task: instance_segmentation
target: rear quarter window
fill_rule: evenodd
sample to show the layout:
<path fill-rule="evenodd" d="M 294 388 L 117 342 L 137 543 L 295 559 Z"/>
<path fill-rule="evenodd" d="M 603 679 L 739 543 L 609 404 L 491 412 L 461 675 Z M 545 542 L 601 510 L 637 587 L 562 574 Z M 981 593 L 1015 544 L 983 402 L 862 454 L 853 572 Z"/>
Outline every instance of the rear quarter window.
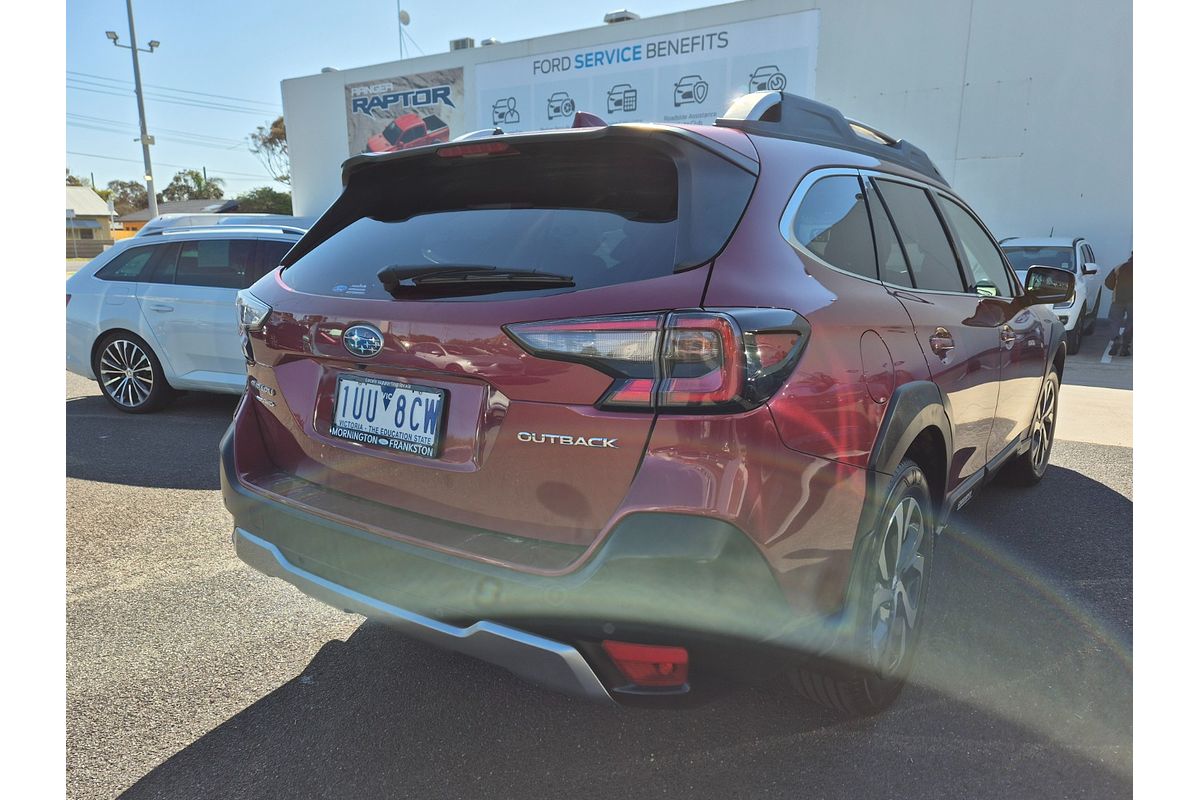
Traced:
<path fill-rule="evenodd" d="M 878 277 L 870 220 L 862 187 L 857 176 L 836 175 L 818 179 L 806 192 L 796 212 L 792 225 L 792 232 L 796 242 L 831 265 L 873 280 Z"/>
<path fill-rule="evenodd" d="M 104 280 L 126 282 L 135 282 L 141 280 L 156 251 L 154 246 L 144 246 L 129 249 L 116 257 L 97 272 L 95 277 Z"/>

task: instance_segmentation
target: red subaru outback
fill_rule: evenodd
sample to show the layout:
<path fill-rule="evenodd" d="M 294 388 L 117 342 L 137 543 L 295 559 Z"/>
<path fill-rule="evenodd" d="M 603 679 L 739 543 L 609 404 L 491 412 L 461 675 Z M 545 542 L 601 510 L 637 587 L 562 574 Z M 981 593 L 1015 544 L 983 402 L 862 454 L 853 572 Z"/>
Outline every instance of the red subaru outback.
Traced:
<path fill-rule="evenodd" d="M 800 694 L 849 713 L 871 713 L 893 701 L 907 676 L 924 616 L 935 541 L 948 516 L 1003 467 L 1017 480 L 1034 484 L 1048 464 L 1065 353 L 1062 324 L 1039 304 L 1063 300 L 1074 290 L 1069 272 L 1034 266 L 1022 288 L 990 234 L 922 152 L 804 98 L 766 91 L 739 100 L 715 126 L 619 125 L 482 137 L 346 161 L 342 195 L 270 274 L 239 297 L 249 387 L 221 447 L 224 499 L 234 518 L 236 550 L 247 563 L 337 607 L 385 619 L 415 637 L 490 661 L 550 688 L 608 701 L 690 693 L 715 674 L 788 674 Z"/>

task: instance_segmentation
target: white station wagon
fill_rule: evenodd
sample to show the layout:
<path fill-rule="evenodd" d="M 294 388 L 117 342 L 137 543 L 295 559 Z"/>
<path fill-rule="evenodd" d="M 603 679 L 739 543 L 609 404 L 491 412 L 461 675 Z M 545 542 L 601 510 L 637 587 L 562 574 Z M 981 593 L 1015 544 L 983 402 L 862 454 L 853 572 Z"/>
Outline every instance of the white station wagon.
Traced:
<path fill-rule="evenodd" d="M 132 414 L 158 410 L 179 391 L 190 390 L 238 394 L 244 391 L 246 372 L 237 320 L 236 295 L 275 267 L 305 229 L 284 224 L 240 224 L 228 219 L 206 227 L 169 227 L 122 241 L 96 258 L 67 280 L 67 370 L 98 381 L 103 394 L 116 408 Z"/>

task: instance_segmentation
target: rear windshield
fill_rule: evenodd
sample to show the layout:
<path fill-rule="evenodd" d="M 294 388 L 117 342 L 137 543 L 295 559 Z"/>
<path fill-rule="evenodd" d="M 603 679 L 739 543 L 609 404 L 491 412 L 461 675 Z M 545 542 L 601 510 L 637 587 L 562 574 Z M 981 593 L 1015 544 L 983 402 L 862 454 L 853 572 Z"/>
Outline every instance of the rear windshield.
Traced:
<path fill-rule="evenodd" d="M 376 275 L 385 267 L 488 266 L 512 270 L 528 270 L 572 276 L 574 287 L 531 290 L 539 293 L 574 291 L 659 277 L 708 262 L 725 245 L 748 201 L 755 177 L 720 157 L 690 143 L 606 138 L 569 142 L 520 142 L 512 154 L 446 158 L 431 154 L 368 167 L 354 174 L 346 191 L 290 256 L 284 279 L 293 289 L 309 293 L 391 299 Z M 532 293 L 506 292 L 506 298 Z"/>
<path fill-rule="evenodd" d="M 1069 247 L 1037 246 L 1024 246 L 1022 247 L 1003 247 L 1006 258 L 1014 270 L 1024 272 L 1034 265 L 1057 267 L 1068 270 L 1074 270 L 1073 257 L 1073 248 Z"/>

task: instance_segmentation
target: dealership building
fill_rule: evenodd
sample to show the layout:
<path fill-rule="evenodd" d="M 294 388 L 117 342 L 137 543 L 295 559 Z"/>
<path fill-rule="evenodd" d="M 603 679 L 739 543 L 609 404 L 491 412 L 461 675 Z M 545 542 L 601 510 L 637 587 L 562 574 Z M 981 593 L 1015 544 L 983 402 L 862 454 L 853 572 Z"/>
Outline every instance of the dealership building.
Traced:
<path fill-rule="evenodd" d="M 736 98 L 750 91 L 783 89 L 833 105 L 848 116 L 923 148 L 959 194 L 970 202 L 997 236 L 1085 236 L 1090 240 L 1103 272 L 1124 260 L 1132 249 L 1132 4 L 1126 0 L 928 0 L 892 4 L 878 0 L 747 0 L 650 18 L 618 13 L 597 27 L 514 42 L 458 40 L 444 53 L 284 80 L 282 91 L 291 158 L 293 202 L 297 215 L 319 214 L 340 193 L 340 164 L 353 153 L 401 149 L 496 126 L 508 132 L 570 126 L 576 110 L 592 112 L 609 122 L 712 123 Z"/>

